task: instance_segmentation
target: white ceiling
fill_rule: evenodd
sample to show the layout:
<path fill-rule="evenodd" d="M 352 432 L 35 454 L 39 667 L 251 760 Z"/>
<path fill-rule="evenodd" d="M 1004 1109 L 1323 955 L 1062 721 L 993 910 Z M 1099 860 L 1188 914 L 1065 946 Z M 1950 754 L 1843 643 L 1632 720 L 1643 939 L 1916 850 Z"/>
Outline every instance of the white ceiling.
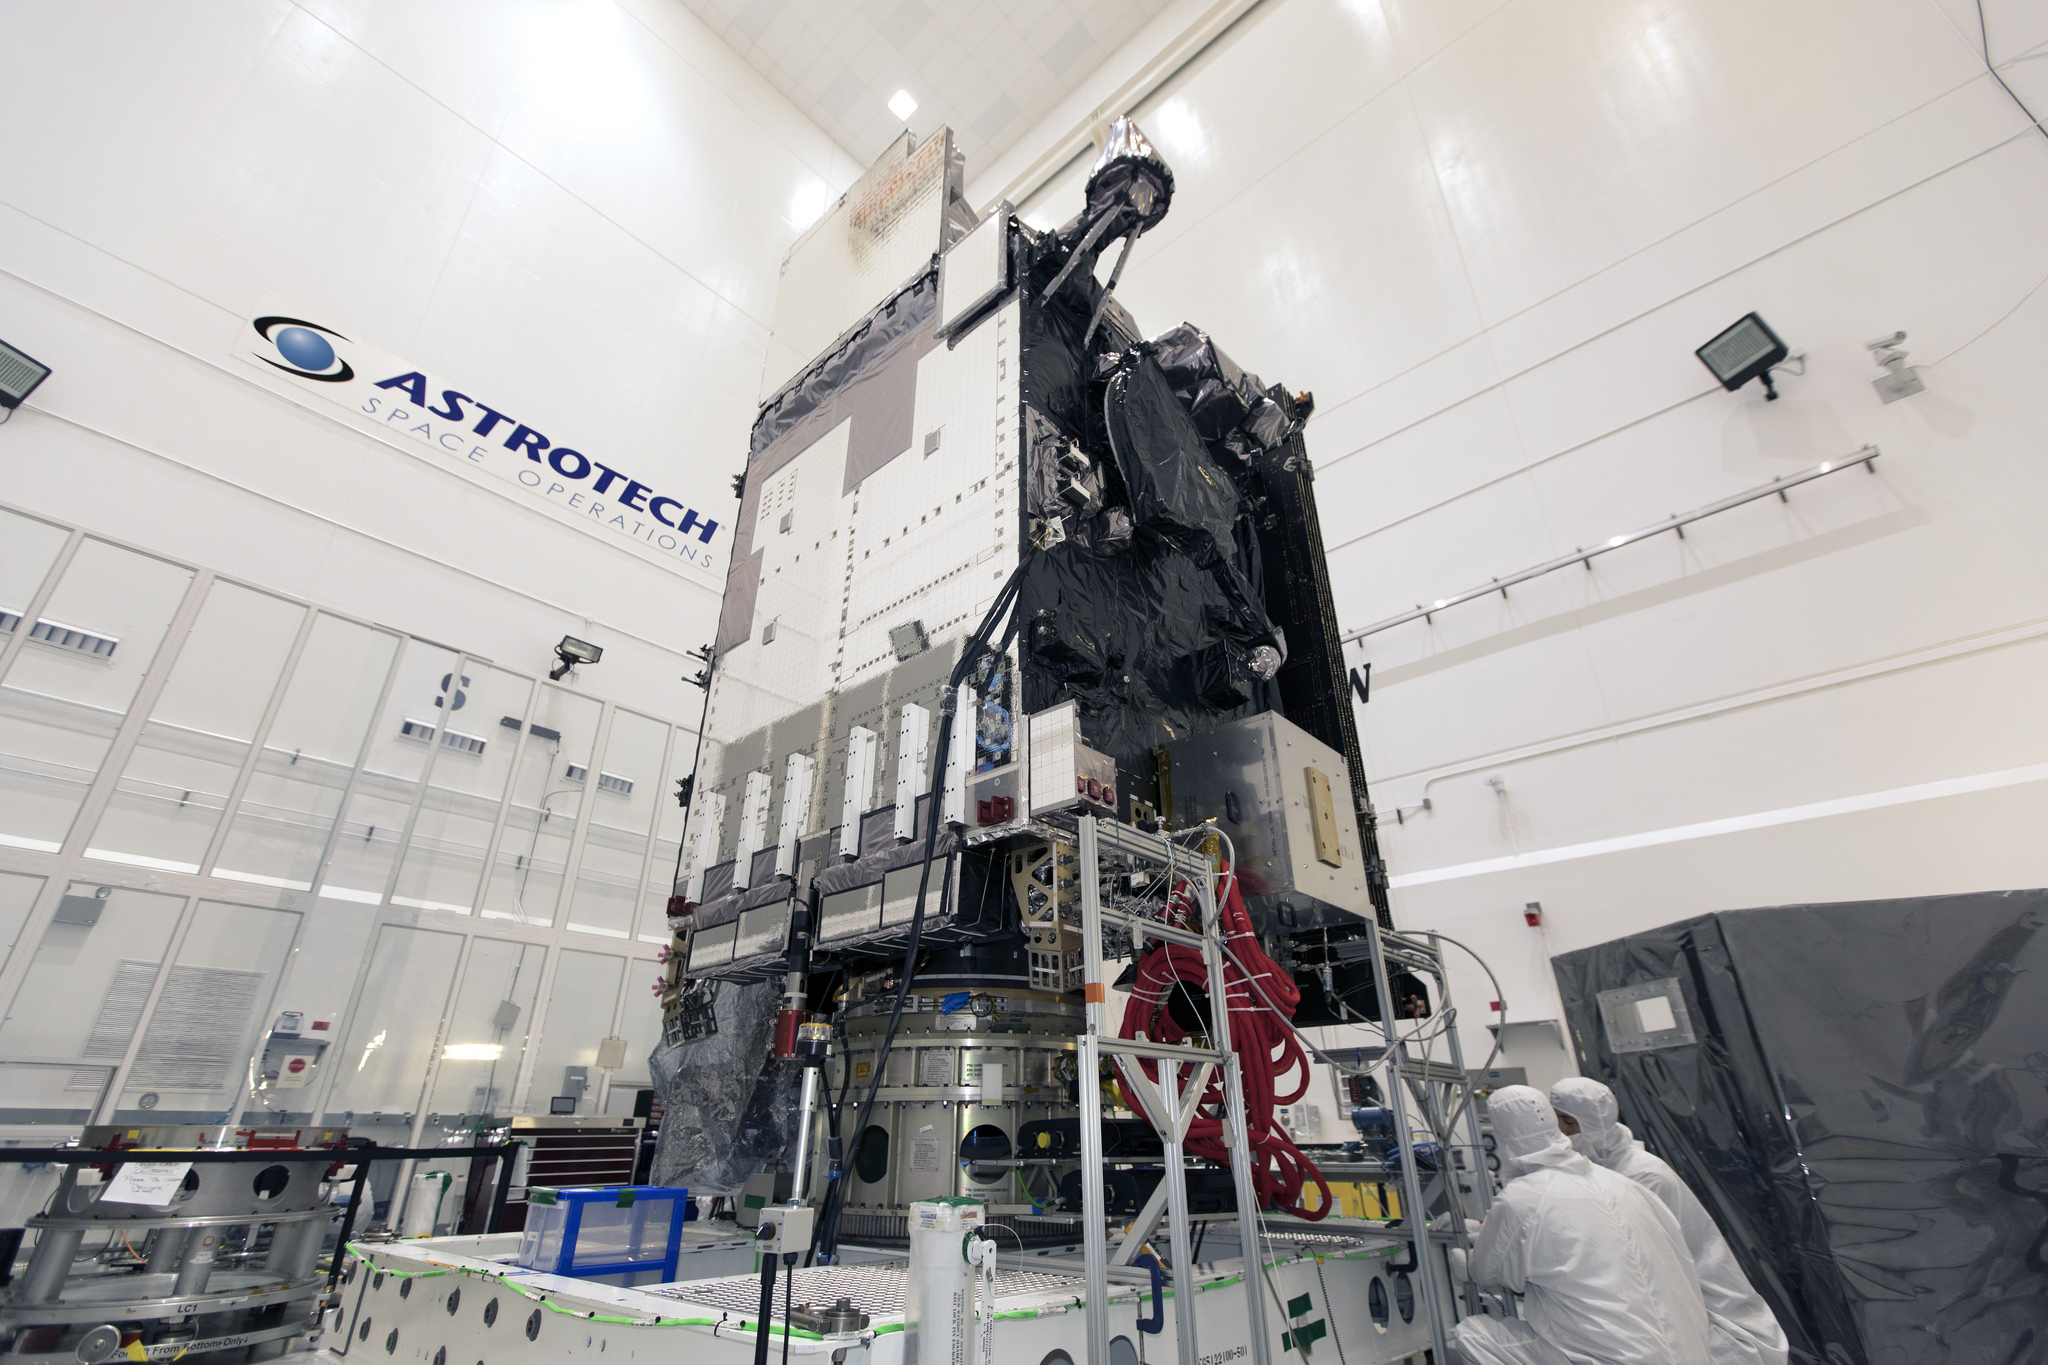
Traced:
<path fill-rule="evenodd" d="M 870 161 L 905 127 L 886 107 L 897 90 L 907 90 L 919 105 L 908 122 L 921 138 L 949 124 L 968 160 L 970 177 L 1008 147 L 1169 2 L 1165 0 L 1096 0 L 1084 6 L 1065 0 L 683 0 L 686 5 L 841 145 Z"/>

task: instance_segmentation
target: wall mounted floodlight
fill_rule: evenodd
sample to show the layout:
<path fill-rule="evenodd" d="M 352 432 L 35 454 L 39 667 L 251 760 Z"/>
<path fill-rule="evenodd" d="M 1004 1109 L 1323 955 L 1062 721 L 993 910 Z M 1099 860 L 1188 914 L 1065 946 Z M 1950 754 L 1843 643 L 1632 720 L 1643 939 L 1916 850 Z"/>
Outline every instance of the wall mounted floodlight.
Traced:
<path fill-rule="evenodd" d="M 13 410 L 51 373 L 51 369 L 11 345 L 0 340 L 0 408 L 10 417 Z M 0 423 L 8 419 L 0 416 Z"/>
<path fill-rule="evenodd" d="M 555 653 L 560 663 L 548 674 L 551 680 L 559 681 L 577 664 L 594 664 L 602 660 L 603 647 L 565 635 L 555 648 Z"/>
<path fill-rule="evenodd" d="M 1762 379 L 1769 401 L 1779 398 L 1770 372 L 1772 368 L 1786 361 L 1790 354 L 1788 347 L 1756 312 L 1751 312 L 1697 350 L 1696 354 L 1725 389 L 1734 391 L 1754 379 Z"/>

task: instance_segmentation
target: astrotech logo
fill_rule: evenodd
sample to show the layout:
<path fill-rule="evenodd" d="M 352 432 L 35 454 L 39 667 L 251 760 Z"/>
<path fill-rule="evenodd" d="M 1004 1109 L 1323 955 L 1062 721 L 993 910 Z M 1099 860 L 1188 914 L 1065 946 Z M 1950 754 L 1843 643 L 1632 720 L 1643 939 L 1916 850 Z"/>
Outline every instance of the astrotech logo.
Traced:
<path fill-rule="evenodd" d="M 281 316 L 262 316 L 254 319 L 251 325 L 282 361 L 258 355 L 265 363 L 299 377 L 321 382 L 344 383 L 355 379 L 355 373 L 347 361 L 338 356 L 330 339 L 349 340 L 333 330 L 303 319 Z"/>

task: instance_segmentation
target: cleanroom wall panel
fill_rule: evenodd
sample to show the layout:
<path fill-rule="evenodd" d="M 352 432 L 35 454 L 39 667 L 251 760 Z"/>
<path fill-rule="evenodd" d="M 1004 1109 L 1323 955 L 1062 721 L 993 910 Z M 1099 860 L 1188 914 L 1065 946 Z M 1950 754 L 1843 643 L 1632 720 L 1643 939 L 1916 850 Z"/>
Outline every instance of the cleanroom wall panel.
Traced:
<path fill-rule="evenodd" d="M 599 1077 L 594 1073 L 599 1043 L 610 1036 L 626 964 L 624 957 L 566 948 L 559 953 L 535 1052 L 535 1060 L 522 1112 L 548 1112 L 548 1098 L 565 1094 L 566 1070 L 570 1067 L 590 1068 L 589 1089 L 582 1095 L 578 1113 L 593 1113 Z"/>
<path fill-rule="evenodd" d="M 14 630 L 31 632 L 0 682 L 0 839 L 0 845 L 55 853 L 61 846 L 194 577 L 191 569 L 88 537 L 73 556 L 36 622 L 17 623 Z"/>
<path fill-rule="evenodd" d="M 344 1114 L 410 1115 L 416 1111 L 439 1040 L 441 1025 L 463 948 L 463 936 L 389 924 L 380 929 L 353 1017 L 331 1062 L 335 1080 L 326 1100 L 326 1121 L 339 1122 Z"/>
<path fill-rule="evenodd" d="M 94 998 L 98 1035 L 87 1055 L 70 1064 L 22 1049 L 49 1042 L 16 1032 L 0 1040 L 14 1116 L 25 1122 L 81 1122 L 94 1113 L 138 1119 L 147 1094 L 157 1115 L 218 1116 L 235 1098 L 195 1069 L 228 1065 L 241 1078 L 256 1034 L 279 1009 L 298 1013 L 308 1042 L 339 1044 L 356 1019 L 388 1010 L 383 989 L 370 981 L 404 955 L 378 936 L 382 927 L 412 928 L 421 916 L 470 914 L 484 851 L 502 830 L 503 799 L 531 719 L 541 726 L 531 775 L 585 796 L 592 774 L 554 752 L 564 738 L 580 757 L 596 737 L 606 704 L 551 685 L 538 718 L 527 716 L 535 680 L 492 667 L 441 645 L 395 635 L 207 575 L 206 597 L 187 597 L 182 635 L 164 642 L 138 690 L 157 699 L 148 721 L 130 724 L 97 783 L 113 814 L 99 828 L 135 832 L 121 803 L 147 765 L 162 762 L 163 730 L 239 746 L 240 759 L 224 762 L 211 815 L 187 840 L 195 849 L 218 837 L 230 853 L 298 872 L 293 884 L 274 888 L 248 866 L 201 873 L 189 854 L 180 868 L 139 865 L 135 854 L 92 846 L 66 854 L 0 849 L 0 931 L 8 947 L 32 923 L 36 951 L 9 954 L 1 988 L 25 1001 L 63 977 L 30 971 L 107 913 L 104 899 L 171 883 L 178 890 L 157 928 L 171 937 L 191 891 L 199 893 L 176 963 L 129 960 Z M 658 903 L 649 925 L 664 932 L 665 875 L 646 872 L 647 834 L 665 797 L 666 764 L 694 756 L 695 731 L 615 707 L 607 758 L 596 770 L 600 836 L 614 841 L 617 868 L 591 867 L 617 885 L 613 934 L 624 939 L 644 886 Z M 343 791 L 389 795 L 394 785 L 419 812 L 389 912 L 378 909 L 395 832 L 334 825 Z M 309 1123 L 329 1085 L 350 1100 L 339 1046 L 320 1059 L 307 1085 L 263 1088 L 241 1101 L 252 1122 Z M 561 826 L 540 832 L 537 875 L 554 879 L 577 842 L 577 807 L 540 787 L 540 803 Z M 544 954 L 565 929 L 546 920 L 517 927 L 533 990 Z M 47 880 L 22 863 L 90 871 L 97 880 L 72 882 L 77 903 L 60 905 Z M 55 586 L 56 555 L 70 533 L 51 525 L 40 555 L 12 557 Z M 276 802 L 294 780 L 326 794 L 325 804 L 301 791 L 299 818 L 281 834 Z M 354 832 L 384 838 L 368 876 L 334 878 L 366 866 L 348 845 Z M 231 827 L 214 832 L 225 795 L 247 780 Z M 509 1109 L 512 1076 L 500 1075 L 495 1106 Z M 134 1052 L 133 1072 L 115 1095 L 104 1094 Z M 511 844 L 512 860 L 533 869 L 535 859 Z M 674 859 L 674 824 L 668 826 L 664 853 Z M 440 1010 L 411 1022 L 440 1026 Z M 41 522 L 16 517 L 31 538 Z M 337 850 L 320 879 L 321 851 Z M 596 1008 L 618 1009 L 617 989 Z M 382 941 L 384 957 L 364 959 Z"/>
<path fill-rule="evenodd" d="M 1407 85 L 1427 129 L 1442 189 L 1483 315 L 1494 322 L 1528 307 L 1982 74 L 1982 64 L 1934 7 L 1919 0 L 1823 0 L 1788 14 L 1765 0 L 1718 4 L 1625 3 L 1588 11 L 1560 0 L 1515 0 L 1413 74 Z"/>
<path fill-rule="evenodd" d="M 0 508 L 0 611 L 11 617 L 19 616 L 42 587 L 69 537 L 65 529 L 51 523 Z"/>
<path fill-rule="evenodd" d="M 215 579 L 87 847 L 89 857 L 178 872 L 198 873 L 307 614 L 305 606 Z"/>
<path fill-rule="evenodd" d="M 318 615 L 260 752 L 240 806 L 233 816 L 212 873 L 215 877 L 295 890 L 310 890 L 320 870 L 320 860 L 402 642 L 401 637 L 326 613 Z"/>
<path fill-rule="evenodd" d="M 696 769 L 697 734 L 694 730 L 677 727 L 674 731 L 651 852 L 641 898 L 637 938 L 644 943 L 669 944 L 672 936 L 665 915 L 678 876 L 685 811 L 679 800 L 679 783 Z"/>
<path fill-rule="evenodd" d="M 514 768 L 515 757 L 535 685 L 532 678 L 469 659 L 450 716 L 447 728 L 482 741 L 482 752 L 474 752 L 464 737 L 456 744 L 442 743 L 391 896 L 390 904 L 469 914 L 479 889 L 487 851 Z"/>
<path fill-rule="evenodd" d="M 66 896 L 77 898 L 71 913 L 46 925 L 29 969 L 0 1023 L 0 1054 L 27 1059 L 76 1059 L 109 1067 L 120 1064 L 143 1017 L 166 950 L 187 903 L 184 897 L 79 881 L 66 886 Z M 86 1095 L 85 1104 L 96 1098 L 105 1077 L 83 1072 L 66 1086 Z"/>
<path fill-rule="evenodd" d="M 44 878 L 24 874 L 0 873 L 0 967 L 4 965 L 18 940 L 36 899 L 44 884 Z"/>
<path fill-rule="evenodd" d="M 660 787 L 670 729 L 666 723 L 622 709 L 615 709 L 603 757 L 594 767 L 586 792 L 591 811 L 567 918 L 570 929 L 622 939 L 631 937 L 657 803 L 667 799 Z"/>
<path fill-rule="evenodd" d="M 521 752 L 482 916 L 541 926 L 553 924 L 585 785 L 570 774 L 572 769 L 589 769 L 603 704 L 578 696 L 557 685 L 543 683 Z"/>
<path fill-rule="evenodd" d="M 202 900 L 195 908 L 144 1031 L 112 1116 L 115 1123 L 164 1122 L 183 1112 L 198 1122 L 218 1121 L 248 1084 L 255 1055 L 274 1017 L 271 1008 L 302 917 L 295 912 Z"/>
<path fill-rule="evenodd" d="M 478 937 L 472 941 L 463 979 L 446 1026 L 432 1092 L 425 1101 L 429 1110 L 448 1114 L 492 1114 L 505 1112 L 530 1037 L 546 951 L 541 945 Z"/>
<path fill-rule="evenodd" d="M 448 750 L 443 733 L 455 730 L 443 709 L 454 693 L 453 676 L 459 657 L 456 651 L 420 639 L 407 639 L 382 706 L 371 725 L 367 752 L 339 820 L 320 879 L 319 896 L 374 905 L 381 901 L 424 776 Z"/>
<path fill-rule="evenodd" d="M 618 1036 L 626 1041 L 626 1061 L 610 1080 L 612 1097 L 607 1104 L 607 1112 L 620 1113 L 619 1092 L 624 1089 L 651 1085 L 651 1056 L 660 1044 L 663 1034 L 663 1016 L 659 990 L 654 988 L 661 979 L 661 973 L 647 970 L 638 963 L 628 966 Z M 631 1113 L 629 1101 L 624 1112 Z"/>

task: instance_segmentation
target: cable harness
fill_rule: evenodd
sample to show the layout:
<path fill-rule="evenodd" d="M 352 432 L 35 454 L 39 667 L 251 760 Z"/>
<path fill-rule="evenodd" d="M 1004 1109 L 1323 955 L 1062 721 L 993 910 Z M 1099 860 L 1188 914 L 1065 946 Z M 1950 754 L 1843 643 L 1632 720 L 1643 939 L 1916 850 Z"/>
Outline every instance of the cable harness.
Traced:
<path fill-rule="evenodd" d="M 1301 997 L 1297 985 L 1260 947 L 1234 874 L 1226 861 L 1221 869 L 1228 891 L 1218 902 L 1227 951 L 1224 968 L 1231 1048 L 1239 1057 L 1255 1191 L 1263 1204 L 1311 1221 L 1326 1218 L 1334 1202 L 1326 1179 L 1275 1120 L 1274 1108 L 1300 1101 L 1310 1085 L 1310 1067 L 1297 1035 L 1288 1023 Z M 1189 946 L 1157 941 L 1140 956 L 1120 1035 L 1172 1045 L 1192 1036 L 1168 1009 L 1168 999 L 1176 985 L 1206 1001 L 1209 975 L 1201 951 Z M 1228 1165 L 1222 1114 L 1226 1101 L 1223 1075 L 1213 1071 L 1183 1143 L 1187 1154 Z M 1179 882 L 1167 907 L 1168 920 L 1189 927 L 1199 914 L 1188 882 Z M 1117 1081 L 1127 1108 L 1146 1113 L 1120 1073 Z M 1311 1180 L 1321 1194 L 1314 1208 L 1304 1206 L 1302 1196 Z M 1146 1058 L 1138 1063 L 1156 1084 L 1159 1063 Z M 1289 1076 L 1296 1077 L 1286 1095 L 1278 1089 Z"/>

